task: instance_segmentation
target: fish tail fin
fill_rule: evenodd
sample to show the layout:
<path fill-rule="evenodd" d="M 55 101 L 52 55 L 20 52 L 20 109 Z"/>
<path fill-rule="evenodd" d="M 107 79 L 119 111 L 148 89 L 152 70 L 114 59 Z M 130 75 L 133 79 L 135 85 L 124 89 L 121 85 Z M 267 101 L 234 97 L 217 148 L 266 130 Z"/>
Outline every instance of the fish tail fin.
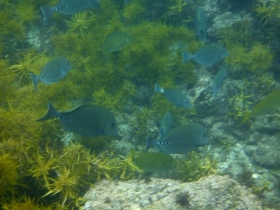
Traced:
<path fill-rule="evenodd" d="M 101 1 L 99 0 L 92 0 L 91 3 L 92 7 L 96 9 L 100 9 L 101 8 L 99 2 Z"/>
<path fill-rule="evenodd" d="M 240 123 L 241 125 L 245 123 L 249 120 L 250 116 L 250 114 L 251 112 L 247 110 L 247 111 L 244 112 L 243 117 Z"/>
<path fill-rule="evenodd" d="M 186 52 L 182 50 L 181 53 L 182 51 L 182 62 L 187 62 L 187 61 L 192 59 L 193 57 L 193 55 Z"/>
<path fill-rule="evenodd" d="M 163 90 L 156 82 L 154 92 L 158 92 L 161 93 L 163 92 Z"/>
<path fill-rule="evenodd" d="M 144 154 L 146 152 L 151 148 L 155 147 L 156 146 L 155 141 L 153 138 L 149 137 L 146 139 L 146 147 L 144 151 Z"/>
<path fill-rule="evenodd" d="M 58 117 L 58 113 L 54 107 L 49 101 L 48 103 L 48 110 L 46 114 L 46 115 L 41 118 L 40 118 L 35 121 L 44 121 L 52 118 L 56 118 Z"/>
<path fill-rule="evenodd" d="M 215 97 L 217 93 L 217 89 L 215 88 L 213 88 L 213 97 Z"/>
<path fill-rule="evenodd" d="M 30 73 L 31 78 L 33 83 L 34 89 L 36 92 L 36 88 L 39 81 L 39 76 L 35 75 L 34 73 Z"/>
<path fill-rule="evenodd" d="M 45 24 L 48 19 L 52 16 L 55 11 L 55 7 L 43 6 L 40 7 L 40 8 L 43 13 L 44 19 L 43 18 L 44 24 Z"/>

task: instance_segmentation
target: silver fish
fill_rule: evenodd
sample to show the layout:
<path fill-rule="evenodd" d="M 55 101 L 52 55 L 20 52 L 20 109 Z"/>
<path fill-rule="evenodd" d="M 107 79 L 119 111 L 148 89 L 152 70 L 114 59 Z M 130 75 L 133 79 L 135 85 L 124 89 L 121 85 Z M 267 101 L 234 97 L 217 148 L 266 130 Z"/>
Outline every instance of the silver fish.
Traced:
<path fill-rule="evenodd" d="M 72 67 L 70 63 L 65 57 L 61 56 L 60 56 L 47 63 L 42 69 L 40 75 L 38 76 L 33 73 L 30 74 L 34 86 L 34 90 L 36 90 L 37 85 L 39 81 L 40 81 L 46 84 L 51 84 L 60 80 L 64 77 L 65 77 L 67 73 L 71 70 Z"/>
<path fill-rule="evenodd" d="M 83 11 L 91 7 L 92 7 L 96 9 L 100 9 L 99 0 L 60 0 L 60 1 L 57 5 L 52 7 L 46 6 L 41 6 L 40 8 L 43 13 L 44 17 L 44 23 L 56 12 L 64 15 L 68 15 L 75 14 L 79 12 Z"/>
<path fill-rule="evenodd" d="M 221 86 L 223 84 L 225 77 L 226 79 L 227 72 L 225 68 L 222 68 L 217 74 L 215 77 L 214 81 L 213 82 L 213 96 L 215 96 L 216 95 L 218 90 Z"/>
<path fill-rule="evenodd" d="M 181 125 L 169 131 L 166 135 L 161 138 L 157 140 L 151 138 L 147 138 L 146 143 L 146 147 L 145 152 L 146 152 L 151 148 L 156 146 L 162 151 L 169 154 L 179 153 L 180 154 L 184 154 L 194 149 L 199 146 L 205 145 L 208 141 L 208 140 L 205 135 L 205 130 L 203 126 L 199 124 L 195 123 L 191 123 L 186 125 Z"/>
<path fill-rule="evenodd" d="M 212 44 L 204 47 L 195 52 L 194 54 L 190 54 L 184 51 L 182 51 L 183 57 L 183 62 L 185 62 L 191 59 L 194 59 L 194 61 L 201 65 L 212 65 L 228 56 L 229 55 L 225 48 L 220 45 L 216 44 Z"/>
<path fill-rule="evenodd" d="M 53 118 L 58 118 L 60 121 L 64 129 L 71 132 L 86 136 L 118 136 L 118 132 L 116 126 L 116 122 L 113 113 L 109 110 L 105 108 L 94 105 L 84 105 L 77 108 L 73 110 L 68 111 L 58 112 L 50 102 L 48 102 L 48 109 L 47 114 L 43 117 L 35 121 L 44 121 Z"/>
<path fill-rule="evenodd" d="M 169 102 L 178 107 L 187 108 L 191 108 L 194 106 L 192 106 L 189 98 L 181 91 L 180 90 L 171 88 L 167 89 L 163 89 L 157 84 L 155 84 L 155 88 L 154 92 L 162 93 Z"/>
<path fill-rule="evenodd" d="M 132 37 L 128 34 L 126 32 L 120 31 L 116 31 L 107 35 L 103 43 L 103 51 L 106 55 L 107 54 L 111 52 L 116 52 L 121 50 L 126 46 L 132 41 Z"/>
<path fill-rule="evenodd" d="M 168 111 L 166 112 L 165 113 L 162 119 L 160 124 L 159 137 L 160 138 L 166 134 L 171 128 L 172 127 L 173 119 L 172 114 Z"/>
<path fill-rule="evenodd" d="M 200 6 L 198 6 L 196 12 L 195 19 L 195 23 L 196 29 L 199 39 L 199 40 L 204 41 L 206 40 L 206 32 L 207 26 L 206 19 L 203 8 Z"/>

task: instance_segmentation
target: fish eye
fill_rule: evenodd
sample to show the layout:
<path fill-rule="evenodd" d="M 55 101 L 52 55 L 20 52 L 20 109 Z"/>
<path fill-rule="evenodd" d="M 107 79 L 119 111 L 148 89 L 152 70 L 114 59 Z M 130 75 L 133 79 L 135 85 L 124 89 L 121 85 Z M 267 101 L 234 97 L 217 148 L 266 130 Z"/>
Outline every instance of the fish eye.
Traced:
<path fill-rule="evenodd" d="M 111 127 L 115 127 L 115 123 L 111 123 Z"/>

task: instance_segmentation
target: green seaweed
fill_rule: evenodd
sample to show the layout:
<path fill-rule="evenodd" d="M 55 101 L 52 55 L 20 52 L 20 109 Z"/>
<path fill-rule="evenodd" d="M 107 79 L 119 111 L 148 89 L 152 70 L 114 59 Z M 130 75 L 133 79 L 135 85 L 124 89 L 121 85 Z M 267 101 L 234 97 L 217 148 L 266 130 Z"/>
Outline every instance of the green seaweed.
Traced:
<path fill-rule="evenodd" d="M 91 185 L 103 178 L 112 179 L 132 179 L 144 171 L 173 169 L 175 161 L 175 177 L 183 181 L 191 181 L 207 175 L 216 173 L 217 162 L 209 156 L 202 156 L 198 153 L 191 152 L 186 159 L 176 160 L 171 156 L 160 153 L 147 153 L 142 156 L 136 152 L 130 152 L 126 157 L 118 154 L 110 147 L 110 138 L 81 138 L 64 132 L 56 119 L 39 124 L 33 121 L 45 113 L 47 100 L 64 110 L 83 104 L 96 104 L 109 108 L 117 115 L 124 112 L 129 116 L 128 122 L 132 127 L 135 146 L 143 146 L 146 136 L 157 137 L 158 131 L 155 122 L 159 122 L 164 112 L 168 110 L 173 114 L 175 124 L 187 123 L 196 110 L 187 110 L 174 107 L 162 95 L 152 93 L 156 82 L 165 87 L 173 87 L 183 90 L 197 82 L 194 62 L 182 63 L 181 53 L 170 49 L 175 42 L 182 40 L 187 46 L 186 51 L 193 53 L 205 44 L 198 41 L 193 28 L 180 24 L 184 13 L 188 8 L 184 1 L 162 1 L 163 8 L 153 19 L 149 16 L 155 4 L 147 0 L 131 1 L 125 5 L 121 2 L 109 0 L 100 1 L 102 9 L 97 11 L 92 9 L 69 16 L 54 14 L 47 26 L 41 26 L 42 22 L 38 15 L 40 5 L 56 5 L 58 1 L 14 0 L 1 0 L 0 5 L 0 19 L 1 35 L 0 50 L 1 54 L 0 67 L 0 130 L 0 168 L 1 184 L 6 187 L 0 190 L 0 208 L 9 209 L 69 209 L 79 207 L 84 201 L 81 197 Z M 272 89 L 274 78 L 268 75 L 276 55 L 270 44 L 264 42 L 262 38 L 253 36 L 252 26 L 246 22 L 241 22 L 221 32 L 218 42 L 222 43 L 230 54 L 225 60 L 233 76 L 255 73 L 257 79 Z M 71 61 L 73 68 L 65 78 L 59 82 L 51 85 L 40 84 L 35 94 L 29 74 L 33 72 L 37 74 L 48 61 L 61 54 Z M 107 34 L 114 31 L 125 31 L 133 37 L 133 41 L 121 51 L 112 53 L 107 57 L 102 51 L 102 44 Z M 246 86 L 230 99 L 233 109 L 229 114 L 239 120 L 250 109 L 252 97 Z M 272 23 L 280 21 L 277 15 L 273 17 L 278 6 L 277 2 L 269 1 L 263 5 L 261 3 L 256 10 L 262 22 Z M 45 51 L 40 51 L 28 41 L 27 34 L 40 28 L 39 38 L 47 41 L 41 43 Z M 251 82 L 246 82 L 265 94 L 265 88 Z M 34 188 L 38 189 L 38 194 L 26 195 L 22 193 Z M 64 145 L 60 139 L 67 139 L 70 145 Z M 147 91 L 142 93 L 139 87 L 147 88 Z M 45 207 L 41 203 L 48 203 L 51 207 Z M 254 116 L 257 111 L 252 111 L 249 116 Z M 145 99 L 137 99 L 143 93 Z M 224 140 L 224 147 L 229 148 L 228 144 Z M 22 184 L 22 180 L 28 181 L 26 185 Z"/>
<path fill-rule="evenodd" d="M 186 160 L 180 160 L 177 165 L 175 173 L 175 177 L 180 180 L 190 182 L 195 181 L 201 178 L 202 177 L 207 176 L 211 174 L 217 174 L 217 160 L 213 159 L 212 159 L 208 156 L 202 158 L 194 151 L 193 151 L 188 154 L 188 159 Z"/>
<path fill-rule="evenodd" d="M 271 0 L 267 0 L 269 1 L 263 1 L 259 3 L 255 9 L 255 10 L 261 21 L 263 25 L 265 25 L 269 22 L 276 21 L 278 22 L 280 18 L 279 12 L 280 6 L 280 5 L 279 1 Z"/>
<path fill-rule="evenodd" d="M 237 44 L 231 47 L 227 48 L 228 51 L 230 56 L 229 56 L 225 59 L 225 63 L 236 67 L 238 67 L 234 69 L 242 70 L 246 70 L 249 71 L 253 73 L 258 73 L 265 70 L 269 69 L 272 65 L 273 57 L 274 56 L 272 51 L 266 46 L 260 43 L 256 42 L 255 42 L 252 47 L 246 47 L 243 45 Z"/>
<path fill-rule="evenodd" d="M 248 94 L 244 94 L 247 92 L 245 88 L 244 89 L 240 89 L 240 94 L 235 94 L 233 97 L 228 99 L 229 103 L 233 104 L 232 105 L 232 109 L 227 113 L 229 116 L 233 116 L 235 120 L 240 121 L 244 115 L 250 107 L 253 102 L 251 101 L 253 96 L 254 95 Z"/>
<path fill-rule="evenodd" d="M 96 20 L 96 15 L 87 11 L 84 12 L 78 13 L 72 16 L 71 21 L 67 21 L 66 19 L 66 22 L 69 28 L 69 30 L 73 31 L 77 34 L 76 36 L 84 37 L 84 30 L 85 30 L 89 29 L 90 25 Z"/>

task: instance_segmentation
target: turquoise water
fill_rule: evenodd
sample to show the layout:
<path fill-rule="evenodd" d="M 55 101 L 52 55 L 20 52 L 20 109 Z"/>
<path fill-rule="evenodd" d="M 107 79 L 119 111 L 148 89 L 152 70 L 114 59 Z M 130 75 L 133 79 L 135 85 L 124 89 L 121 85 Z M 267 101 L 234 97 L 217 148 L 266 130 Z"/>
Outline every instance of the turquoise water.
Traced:
<path fill-rule="evenodd" d="M 89 183 L 93 184 L 104 178 L 125 180 L 132 179 L 167 178 L 190 182 L 211 174 L 228 175 L 257 194 L 266 207 L 279 208 L 279 130 L 279 114 L 276 99 L 263 100 L 269 94 L 279 90 L 278 73 L 279 36 L 278 32 L 280 3 L 272 1 L 160 1 L 134 0 L 126 1 L 100 0 L 99 7 L 86 1 L 82 5 L 74 6 L 75 1 L 68 2 L 24 0 L 8 0 L 0 2 L 0 53 L 0 80 L 1 90 L 0 97 L 1 127 L 0 146 L 0 182 L 2 186 L 0 192 L 1 207 L 9 210 L 12 205 L 16 209 L 34 209 L 38 207 L 45 209 L 77 208 L 78 204 L 83 205 L 81 198 L 89 187 Z M 118 135 L 107 135 L 105 130 L 95 131 L 98 135 L 86 137 L 71 129 L 61 116 L 44 122 L 34 122 L 46 114 L 49 101 L 60 111 L 67 112 L 83 105 L 96 105 L 110 110 L 115 119 Z M 175 133 L 171 139 L 162 138 L 177 127 L 188 123 L 198 123 L 206 130 L 207 145 L 191 144 L 192 150 L 186 154 L 178 154 L 180 150 L 175 144 L 182 142 L 182 147 L 188 147 L 189 138 Z M 39 82 L 35 93 L 30 73 L 39 75 L 46 64 L 59 56 L 65 56 L 73 68 L 63 77 L 52 74 L 52 84 Z M 175 89 L 190 99 L 193 109 L 176 106 L 162 94 L 154 93 L 154 87 L 157 82 L 164 89 Z M 147 154 L 142 156 L 148 136 L 168 148 L 163 151 L 173 151 L 171 155 L 162 153 L 159 145 L 154 145 Z M 213 97 L 213 82 L 220 69 L 226 69 L 227 75 L 218 85 L 217 93 Z M 183 62 L 184 51 L 201 57 Z M 250 111 L 262 100 L 261 114 L 257 116 Z M 161 120 L 167 110 L 172 114 L 172 123 Z M 48 10 L 55 13 L 45 17 L 40 6 L 49 6 Z M 82 116 L 72 118 L 74 127 L 78 127 Z M 209 45 L 219 46 L 218 50 L 211 47 L 202 53 L 195 53 Z M 165 122 L 170 127 L 163 133 L 159 131 Z M 97 123 L 103 124 L 108 119 L 103 115 Z M 63 68 L 55 65 L 57 74 L 63 72 Z"/>

